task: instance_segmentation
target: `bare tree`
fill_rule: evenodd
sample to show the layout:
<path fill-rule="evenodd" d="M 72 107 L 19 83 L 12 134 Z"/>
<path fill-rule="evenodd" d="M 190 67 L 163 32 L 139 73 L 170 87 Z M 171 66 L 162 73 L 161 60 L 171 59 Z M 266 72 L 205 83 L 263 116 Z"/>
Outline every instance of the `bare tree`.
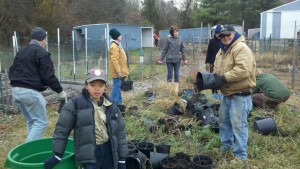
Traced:
<path fill-rule="evenodd" d="M 124 13 L 125 13 L 124 8 L 126 5 L 126 1 L 124 0 L 77 0 L 79 1 L 74 1 L 72 5 L 74 10 L 76 11 L 75 16 L 80 20 L 82 24 L 92 24 L 104 22 L 108 23 L 113 22 L 118 22 L 120 23 L 124 21 L 124 17 L 123 19 Z"/>
<path fill-rule="evenodd" d="M 181 25 L 181 21 L 179 16 L 179 12 L 177 8 L 173 5 L 175 4 L 171 2 L 166 2 L 162 0 L 158 0 L 159 7 L 158 8 L 159 13 L 160 17 L 161 25 L 161 29 L 167 29 L 172 25 Z"/>
<path fill-rule="evenodd" d="M 1 40 L 4 44 L 9 45 L 11 42 L 11 37 L 12 35 L 15 30 L 18 34 L 19 39 L 22 44 L 24 40 L 23 36 L 27 34 L 28 34 L 28 30 L 35 22 L 36 15 L 35 12 L 35 1 L 29 0 L 1 0 L 0 3 L 0 11 L 1 18 L 0 20 Z"/>
<path fill-rule="evenodd" d="M 190 15 L 192 8 L 193 0 L 185 0 L 182 6 L 183 9 L 181 13 L 182 15 L 182 26 L 180 27 L 185 28 L 186 28 L 190 27 L 191 23 L 190 25 L 191 21 L 190 23 Z"/>

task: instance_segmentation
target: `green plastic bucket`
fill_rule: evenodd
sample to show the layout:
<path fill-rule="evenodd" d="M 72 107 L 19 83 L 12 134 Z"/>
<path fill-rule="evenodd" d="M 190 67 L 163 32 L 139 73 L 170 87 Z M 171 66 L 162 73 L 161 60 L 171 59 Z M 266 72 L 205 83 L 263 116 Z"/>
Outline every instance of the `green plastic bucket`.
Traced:
<path fill-rule="evenodd" d="M 52 147 L 52 138 L 44 138 L 46 139 L 41 139 L 21 144 L 15 147 L 8 153 L 6 163 L 5 161 L 5 166 L 6 168 L 17 169 L 44 169 L 44 161 L 50 157 L 53 156 Z M 55 166 L 54 169 L 75 169 L 77 168 L 77 164 L 75 163 L 74 154 L 74 144 L 72 139 L 68 139 L 68 141 L 64 155 L 60 163 Z"/>

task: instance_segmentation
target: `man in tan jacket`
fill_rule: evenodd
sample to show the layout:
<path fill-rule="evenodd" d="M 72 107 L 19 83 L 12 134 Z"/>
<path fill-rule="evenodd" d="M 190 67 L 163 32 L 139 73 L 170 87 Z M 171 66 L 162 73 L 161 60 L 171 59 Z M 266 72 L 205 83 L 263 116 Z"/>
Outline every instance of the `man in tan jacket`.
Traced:
<path fill-rule="evenodd" d="M 122 82 L 129 74 L 129 70 L 127 64 L 127 58 L 125 53 L 121 45 L 121 42 L 122 38 L 121 34 L 117 29 L 113 28 L 112 28 L 109 33 L 112 39 L 110 44 L 109 51 L 109 64 L 110 74 L 113 79 L 112 93 L 111 96 L 112 100 L 118 105 L 121 105 L 122 103 L 121 88 Z"/>
<path fill-rule="evenodd" d="M 219 37 L 222 43 L 221 48 L 217 54 L 214 67 L 215 79 L 212 83 L 212 88 L 221 91 L 224 96 L 221 105 L 219 115 L 219 121 L 221 145 L 221 150 L 226 153 L 228 149 L 233 149 L 233 153 L 236 158 L 231 162 L 245 162 L 247 158 L 248 124 L 247 117 L 252 109 L 251 89 L 255 86 L 256 82 L 255 74 L 256 66 L 255 58 L 251 50 L 244 42 L 245 41 L 244 37 L 234 30 L 233 26 L 227 25 L 222 28 Z"/>

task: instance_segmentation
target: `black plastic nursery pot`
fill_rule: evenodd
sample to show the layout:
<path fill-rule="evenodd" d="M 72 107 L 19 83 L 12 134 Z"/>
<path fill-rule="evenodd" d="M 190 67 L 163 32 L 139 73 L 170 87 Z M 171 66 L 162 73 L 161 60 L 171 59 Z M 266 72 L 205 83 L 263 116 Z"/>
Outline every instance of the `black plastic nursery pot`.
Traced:
<path fill-rule="evenodd" d="M 160 162 L 162 169 L 177 169 L 177 168 L 179 165 L 178 161 L 173 157 L 167 157 L 165 158 Z"/>
<path fill-rule="evenodd" d="M 141 152 L 137 152 L 137 153 L 132 154 L 127 157 L 126 160 L 126 169 L 146 169 L 151 168 L 151 164 L 149 159 L 142 153 Z"/>
<path fill-rule="evenodd" d="M 212 113 L 213 110 L 210 108 L 204 110 L 202 115 L 199 117 L 201 121 L 201 126 L 208 125 L 208 124 L 210 125 L 214 125 L 218 124 L 219 118 Z"/>
<path fill-rule="evenodd" d="M 139 110 L 138 106 L 131 106 L 133 107 L 128 107 L 127 115 L 133 116 L 137 116 L 139 112 Z"/>
<path fill-rule="evenodd" d="M 146 91 L 145 94 L 147 101 L 152 101 L 154 99 L 154 95 L 153 92 L 149 91 Z"/>
<path fill-rule="evenodd" d="M 128 145 L 129 155 L 136 153 L 137 153 L 137 147 L 133 144 L 129 142 L 128 141 Z"/>
<path fill-rule="evenodd" d="M 129 140 L 128 143 L 131 144 L 135 145 L 137 148 L 137 144 L 142 141 L 138 140 Z"/>
<path fill-rule="evenodd" d="M 192 157 L 193 169 L 212 169 L 213 165 L 213 159 L 211 157 L 203 155 L 196 155 Z"/>
<path fill-rule="evenodd" d="M 129 80 L 124 80 L 123 82 L 122 80 L 121 89 L 123 91 L 129 91 L 133 89 L 133 81 Z"/>
<path fill-rule="evenodd" d="M 172 115 L 183 115 L 184 113 L 184 112 L 180 110 L 180 105 L 176 102 L 168 109 L 167 114 Z"/>
<path fill-rule="evenodd" d="M 168 154 L 160 153 L 158 153 L 150 152 L 150 159 L 152 167 L 152 169 L 161 169 L 161 165 L 160 163 L 164 158 L 168 157 Z"/>
<path fill-rule="evenodd" d="M 189 97 L 193 96 L 195 92 L 194 89 L 183 89 L 182 91 L 182 95 Z"/>
<path fill-rule="evenodd" d="M 154 148 L 154 144 L 149 142 L 141 142 L 137 144 L 137 146 L 138 150 L 142 152 L 144 154 L 145 154 L 148 159 L 150 159 L 150 152 L 153 152 Z"/>
<path fill-rule="evenodd" d="M 160 144 L 158 144 L 155 146 L 157 154 L 158 153 L 162 153 L 170 155 L 170 153 L 171 145 L 166 144 L 162 143 Z"/>
<path fill-rule="evenodd" d="M 202 86 L 198 86 L 198 88 L 202 89 L 200 90 L 212 89 L 212 85 L 211 85 L 212 83 L 215 79 L 215 77 L 213 73 L 208 73 L 198 72 L 197 75 L 196 79 L 202 81 Z"/>
<path fill-rule="evenodd" d="M 258 132 L 259 133 L 264 135 L 273 134 L 277 132 L 277 129 L 276 124 L 274 119 L 269 117 L 270 118 L 259 119 L 261 120 L 256 120 L 254 123 L 254 131 Z"/>

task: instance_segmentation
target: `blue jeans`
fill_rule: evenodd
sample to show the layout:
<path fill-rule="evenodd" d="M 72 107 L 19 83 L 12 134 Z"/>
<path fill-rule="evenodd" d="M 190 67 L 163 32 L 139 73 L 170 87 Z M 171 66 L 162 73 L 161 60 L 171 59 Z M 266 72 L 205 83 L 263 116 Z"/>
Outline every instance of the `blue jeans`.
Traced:
<path fill-rule="evenodd" d="M 12 90 L 12 96 L 13 100 L 19 108 L 23 114 L 27 122 L 27 135 L 26 142 L 42 138 L 48 124 L 46 105 L 46 101 L 42 94 L 40 92 L 30 89 L 18 87 L 13 87 Z"/>
<path fill-rule="evenodd" d="M 121 88 L 122 80 L 123 79 L 117 78 L 113 78 L 112 94 L 111 97 L 113 101 L 117 104 L 122 104 Z"/>
<path fill-rule="evenodd" d="M 172 82 L 173 71 L 174 69 L 174 80 L 175 82 L 179 82 L 179 73 L 180 63 L 167 63 L 167 71 L 168 69 L 167 76 L 167 80 L 168 82 Z"/>
<path fill-rule="evenodd" d="M 221 150 L 224 151 L 233 148 L 233 155 L 242 160 L 247 160 L 247 152 L 248 130 L 248 125 L 247 118 L 249 114 L 252 109 L 252 100 L 251 95 L 247 96 L 241 96 L 233 95 L 231 96 L 224 96 L 221 104 L 219 118 L 220 135 L 221 143 Z"/>
<path fill-rule="evenodd" d="M 113 159 L 112 150 L 110 142 L 108 142 L 101 145 L 96 145 L 95 154 L 96 163 L 85 163 L 82 165 L 83 169 L 113 169 L 114 164 Z"/>

